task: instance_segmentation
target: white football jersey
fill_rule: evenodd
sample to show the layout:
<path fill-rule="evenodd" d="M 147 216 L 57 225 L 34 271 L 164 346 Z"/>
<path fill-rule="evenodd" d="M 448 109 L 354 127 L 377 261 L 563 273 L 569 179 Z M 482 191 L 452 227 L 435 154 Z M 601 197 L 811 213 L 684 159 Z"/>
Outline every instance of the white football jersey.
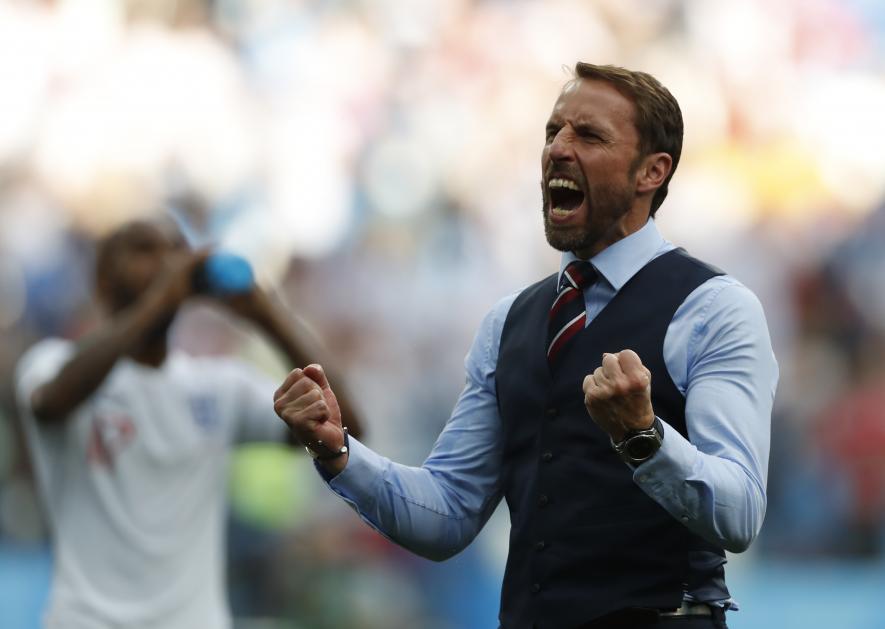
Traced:
<path fill-rule="evenodd" d="M 38 482 L 52 532 L 55 558 L 53 580 L 45 623 L 48 629 L 103 629 L 136 627 L 140 629 L 227 629 L 231 624 L 224 582 L 224 534 L 229 454 L 232 444 L 249 441 L 280 441 L 286 436 L 286 425 L 273 413 L 273 382 L 233 359 L 197 358 L 173 352 L 158 370 L 121 358 L 97 391 L 62 422 L 51 426 L 35 421 L 29 405 L 32 391 L 55 376 L 74 351 L 74 343 L 53 339 L 36 344 L 20 361 L 16 376 L 16 391 Z"/>

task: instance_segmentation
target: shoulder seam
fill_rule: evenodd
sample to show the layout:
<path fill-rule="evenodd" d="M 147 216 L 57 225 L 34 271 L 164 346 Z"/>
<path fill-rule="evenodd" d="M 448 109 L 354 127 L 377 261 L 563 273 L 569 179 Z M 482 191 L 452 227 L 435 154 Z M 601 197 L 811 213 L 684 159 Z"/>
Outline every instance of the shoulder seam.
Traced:
<path fill-rule="evenodd" d="M 711 307 L 723 290 L 733 284 L 723 284 L 711 291 L 711 294 L 704 304 L 697 324 L 692 327 L 692 333 L 688 345 L 688 355 L 694 356 L 697 343 L 699 339 L 701 330 L 706 326 L 708 314 Z M 719 275 L 711 278 L 708 281 L 718 278 L 731 277 L 726 275 Z M 687 372 L 690 371 L 690 365 L 687 365 Z M 698 287 L 701 288 L 706 282 Z"/>

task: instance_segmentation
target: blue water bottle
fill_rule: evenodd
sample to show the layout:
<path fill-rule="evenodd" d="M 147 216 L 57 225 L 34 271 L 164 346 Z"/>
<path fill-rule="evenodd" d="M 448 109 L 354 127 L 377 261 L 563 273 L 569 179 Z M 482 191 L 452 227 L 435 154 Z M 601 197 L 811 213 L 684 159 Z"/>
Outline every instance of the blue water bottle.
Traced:
<path fill-rule="evenodd" d="M 240 256 L 227 252 L 213 252 L 200 267 L 195 278 L 195 286 L 198 292 L 209 294 L 222 297 L 233 296 L 249 292 L 254 284 L 254 276 L 252 268 L 248 261 Z"/>

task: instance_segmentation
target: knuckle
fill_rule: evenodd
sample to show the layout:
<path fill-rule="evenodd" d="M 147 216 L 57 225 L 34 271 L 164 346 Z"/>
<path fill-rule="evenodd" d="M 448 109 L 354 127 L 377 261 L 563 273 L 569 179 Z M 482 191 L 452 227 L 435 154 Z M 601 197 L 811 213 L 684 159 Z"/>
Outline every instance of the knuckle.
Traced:
<path fill-rule="evenodd" d="M 326 408 L 326 403 L 321 394 L 317 392 L 311 391 L 309 395 L 310 396 L 309 403 L 307 409 L 313 412 L 318 412 Z"/>
<path fill-rule="evenodd" d="M 302 422 L 306 423 L 316 419 L 316 414 L 315 407 L 312 405 L 304 408 L 298 413 Z"/>
<path fill-rule="evenodd" d="M 633 373 L 625 378 L 623 385 L 624 392 L 633 392 L 642 388 L 642 384 L 640 378 Z"/>

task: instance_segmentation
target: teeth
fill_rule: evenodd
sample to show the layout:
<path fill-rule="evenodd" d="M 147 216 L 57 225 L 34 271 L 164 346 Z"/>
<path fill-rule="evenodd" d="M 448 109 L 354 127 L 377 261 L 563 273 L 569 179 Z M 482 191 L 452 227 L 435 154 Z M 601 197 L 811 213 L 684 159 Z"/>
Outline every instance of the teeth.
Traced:
<path fill-rule="evenodd" d="M 569 189 L 575 191 L 580 191 L 579 187 L 576 183 L 572 181 L 567 179 L 557 178 L 558 179 L 553 179 L 548 182 L 548 188 L 564 188 Z"/>
<path fill-rule="evenodd" d="M 560 207 L 556 207 L 551 209 L 551 214 L 553 214 L 559 216 L 565 216 L 569 215 L 572 211 L 573 210 L 567 210 L 563 209 Z"/>

